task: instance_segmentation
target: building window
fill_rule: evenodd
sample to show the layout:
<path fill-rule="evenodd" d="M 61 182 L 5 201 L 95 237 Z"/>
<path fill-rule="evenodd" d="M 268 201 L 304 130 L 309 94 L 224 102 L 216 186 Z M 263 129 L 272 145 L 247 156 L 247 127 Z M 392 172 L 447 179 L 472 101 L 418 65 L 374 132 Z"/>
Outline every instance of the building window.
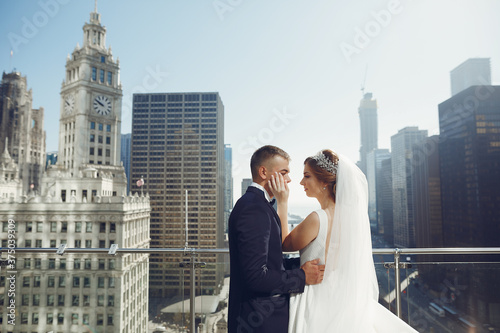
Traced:
<path fill-rule="evenodd" d="M 97 304 L 97 306 L 104 306 L 104 295 L 98 295 Z"/>
<path fill-rule="evenodd" d="M 107 132 L 111 132 L 111 125 L 109 124 L 106 125 L 106 130 Z"/>
<path fill-rule="evenodd" d="M 60 259 L 60 263 L 59 268 L 62 269 L 66 269 L 66 259 Z"/>
<path fill-rule="evenodd" d="M 92 240 L 86 240 L 85 243 L 85 247 L 88 248 L 92 248 Z"/>
<path fill-rule="evenodd" d="M 47 306 L 54 306 L 55 302 L 55 296 L 50 294 L 48 295 L 47 296 Z"/>
<path fill-rule="evenodd" d="M 81 265 L 81 260 L 79 259 L 74 259 L 74 269 L 80 269 Z"/>
<path fill-rule="evenodd" d="M 102 148 L 98 148 L 98 156 L 102 156 Z"/>
<path fill-rule="evenodd" d="M 112 72 L 109 72 L 108 70 L 107 77 L 107 81 L 108 85 L 112 85 Z"/>
<path fill-rule="evenodd" d="M 38 294 L 34 294 L 33 297 L 33 304 L 31 305 L 35 306 L 39 306 L 40 304 L 40 295 Z"/>
<path fill-rule="evenodd" d="M 105 71 L 101 69 L 100 72 L 100 83 L 104 83 L 105 77 Z"/>
<path fill-rule="evenodd" d="M 94 134 L 90 134 L 90 141 L 91 143 L 95 142 L 95 135 Z"/>
<path fill-rule="evenodd" d="M 90 324 L 89 323 L 89 314 L 83 314 L 82 323 L 86 325 Z"/>
<path fill-rule="evenodd" d="M 98 137 L 98 143 L 101 143 L 102 145 L 103 141 L 103 137 L 104 136 L 100 135 Z"/>
<path fill-rule="evenodd" d="M 75 248 L 81 248 L 81 240 L 75 240 Z"/>
<path fill-rule="evenodd" d="M 29 268 L 27 269 L 31 268 L 31 259 L 29 258 L 25 258 L 24 261 L 24 268 Z"/>
<path fill-rule="evenodd" d="M 58 286 L 61 287 L 65 287 L 65 276 L 60 276 L 59 278 L 59 282 Z"/>
<path fill-rule="evenodd" d="M 38 233 L 43 232 L 43 223 L 41 222 L 37 222 L 37 231 Z"/>
<path fill-rule="evenodd" d="M 34 276 L 34 285 L 32 285 L 36 288 L 39 288 L 41 284 L 41 276 Z"/>
<path fill-rule="evenodd" d="M 92 67 L 92 81 L 96 81 L 97 69 L 96 67 Z"/>
<path fill-rule="evenodd" d="M 82 229 L 82 222 L 75 222 L 75 232 L 77 233 L 81 233 Z"/>
<path fill-rule="evenodd" d="M 61 233 L 67 233 L 67 222 L 62 222 L 61 225 Z"/>
<path fill-rule="evenodd" d="M 94 155 L 94 147 L 90 147 L 90 152 L 89 153 L 90 155 Z"/>
<path fill-rule="evenodd" d="M 106 137 L 106 144 L 109 144 L 107 145 L 111 144 L 111 137 L 107 136 L 109 137 Z"/>
<path fill-rule="evenodd" d="M 53 313 L 47 313 L 47 317 L 46 322 L 48 324 L 53 324 Z"/>
<path fill-rule="evenodd" d="M 105 233 L 106 231 L 106 223 L 104 222 L 100 222 L 100 228 L 99 232 L 101 233 Z"/>
<path fill-rule="evenodd" d="M 57 324 L 59 325 L 63 325 L 64 323 L 64 313 L 58 313 Z"/>
<path fill-rule="evenodd" d="M 38 248 L 42 248 L 42 240 L 38 239 L 37 238 L 35 247 Z"/>
<path fill-rule="evenodd" d="M 106 241 L 104 240 L 99 240 L 99 248 L 106 248 Z"/>
<path fill-rule="evenodd" d="M 90 128 L 94 130 L 96 128 L 95 123 L 96 122 L 91 122 L 90 124 Z"/>
<path fill-rule="evenodd" d="M 56 246 L 56 240 L 50 240 L 50 248 L 55 248 Z"/>
<path fill-rule="evenodd" d="M 98 262 L 98 269 L 100 270 L 104 270 L 105 268 L 105 259 L 99 259 Z"/>
<path fill-rule="evenodd" d="M 21 313 L 21 324 L 28 324 L 28 313 Z"/>
<path fill-rule="evenodd" d="M 86 222 L 86 231 L 87 233 L 91 233 L 92 231 L 92 222 Z"/>
<path fill-rule="evenodd" d="M 25 306 L 29 306 L 29 295 L 27 294 L 23 294 L 22 297 L 21 305 Z"/>
<path fill-rule="evenodd" d="M 105 56 L 101 56 L 101 63 L 105 63 L 106 61 L 106 57 Z"/>
<path fill-rule="evenodd" d="M 113 277 L 109 277 L 108 282 L 108 287 L 110 288 L 114 288 L 115 286 L 115 278 Z"/>
<path fill-rule="evenodd" d="M 41 260 L 40 258 L 36 258 L 35 261 L 35 269 L 41 269 Z"/>
<path fill-rule="evenodd" d="M 30 285 L 30 277 L 23 277 L 23 287 L 29 287 Z"/>
<path fill-rule="evenodd" d="M 106 149 L 106 157 L 110 157 L 110 149 Z"/>
<path fill-rule="evenodd" d="M 80 306 L 79 301 L 79 295 L 73 295 L 72 298 L 72 306 Z"/>
<path fill-rule="evenodd" d="M 90 306 L 90 296 L 88 295 L 83 295 L 83 306 Z M 84 317 L 85 319 L 85 314 Z"/>
<path fill-rule="evenodd" d="M 55 259 L 49 259 L 49 263 L 48 268 L 51 269 L 55 269 Z"/>
<path fill-rule="evenodd" d="M 50 232 L 57 232 L 57 222 L 51 222 L 50 228 Z"/>
<path fill-rule="evenodd" d="M 115 259 L 109 259 L 108 262 L 108 267 L 110 270 L 115 269 Z"/>
<path fill-rule="evenodd" d="M 32 232 L 32 222 L 26 222 L 26 232 Z"/>
<path fill-rule="evenodd" d="M 113 307 L 114 305 L 114 295 L 108 295 L 108 306 Z"/>
<path fill-rule="evenodd" d="M 90 288 L 90 278 L 88 277 L 84 277 L 83 287 L 86 288 Z"/>
<path fill-rule="evenodd" d="M 66 190 L 61 190 L 61 200 L 64 202 L 66 202 Z"/>
<path fill-rule="evenodd" d="M 99 125 L 98 128 L 99 126 L 99 131 L 103 131 L 103 124 L 101 123 L 97 124 Z"/>
<path fill-rule="evenodd" d="M 64 306 L 65 302 L 65 295 L 58 295 L 58 306 Z"/>
<path fill-rule="evenodd" d="M 74 325 L 78 324 L 78 314 L 76 313 L 72 313 L 72 324 Z"/>
<path fill-rule="evenodd" d="M 31 248 L 31 240 L 25 240 L 25 247 L 29 248 L 30 246 Z"/>
<path fill-rule="evenodd" d="M 110 223 L 110 233 L 115 233 L 116 231 L 116 224 L 114 223 Z"/>
<path fill-rule="evenodd" d="M 98 288 L 104 288 L 104 284 L 106 283 L 104 283 L 105 279 L 104 277 L 98 277 Z"/>
<path fill-rule="evenodd" d="M 48 276 L 47 285 L 48 288 L 51 288 L 55 286 L 55 277 L 53 276 Z"/>
<path fill-rule="evenodd" d="M 32 313 L 32 325 L 40 323 L 39 322 L 38 317 L 38 313 Z"/>
<path fill-rule="evenodd" d="M 91 259 L 85 259 L 85 269 L 87 270 L 91 269 Z"/>
<path fill-rule="evenodd" d="M 97 314 L 97 326 L 102 326 L 104 323 L 104 315 L 102 314 Z"/>

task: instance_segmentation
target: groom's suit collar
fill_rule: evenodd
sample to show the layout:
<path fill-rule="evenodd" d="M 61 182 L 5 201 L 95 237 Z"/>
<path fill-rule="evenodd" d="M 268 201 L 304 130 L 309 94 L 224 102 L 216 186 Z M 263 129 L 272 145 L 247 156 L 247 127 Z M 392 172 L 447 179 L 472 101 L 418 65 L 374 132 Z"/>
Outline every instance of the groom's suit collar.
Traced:
<path fill-rule="evenodd" d="M 259 189 L 262 193 L 268 202 L 272 201 L 267 191 L 264 187 L 257 183 L 253 182 L 252 183 L 249 187 L 249 188 L 251 187 Z"/>

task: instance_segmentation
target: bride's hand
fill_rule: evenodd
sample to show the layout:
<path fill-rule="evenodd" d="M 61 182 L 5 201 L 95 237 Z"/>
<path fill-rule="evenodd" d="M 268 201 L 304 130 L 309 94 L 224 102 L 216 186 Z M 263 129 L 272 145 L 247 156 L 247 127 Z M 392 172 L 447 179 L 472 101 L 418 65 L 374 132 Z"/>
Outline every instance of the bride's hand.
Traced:
<path fill-rule="evenodd" d="M 289 189 L 286 181 L 281 173 L 276 173 L 273 175 L 271 175 L 271 179 L 267 182 L 269 182 L 269 187 L 271 190 L 278 203 L 284 203 L 288 201 L 289 193 Z"/>

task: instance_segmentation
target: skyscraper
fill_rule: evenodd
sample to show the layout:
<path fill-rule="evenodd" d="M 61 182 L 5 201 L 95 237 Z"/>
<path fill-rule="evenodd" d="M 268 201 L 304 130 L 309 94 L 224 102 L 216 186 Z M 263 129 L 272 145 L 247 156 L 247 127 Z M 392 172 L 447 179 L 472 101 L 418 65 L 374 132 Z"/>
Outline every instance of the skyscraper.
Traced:
<path fill-rule="evenodd" d="M 132 135 L 131 190 L 137 190 L 136 182 L 139 178 L 144 180 L 143 188 L 151 193 L 151 247 L 178 248 L 186 246 L 200 248 L 222 248 L 224 232 L 224 178 L 225 170 L 223 129 L 224 107 L 218 93 L 167 93 L 133 94 L 133 122 Z M 177 263 L 183 260 L 182 254 L 178 256 L 170 254 L 152 254 L 150 269 L 150 292 L 160 303 L 165 302 L 168 297 L 177 296 L 180 291 L 189 294 L 189 285 L 182 282 L 182 276 L 189 281 L 189 271 L 182 272 Z M 211 293 L 216 291 L 222 279 L 222 268 L 215 265 L 216 255 L 203 255 L 199 258 L 208 264 L 202 275 L 196 277 L 197 293 L 203 284 L 203 293 Z M 188 239 L 186 240 L 186 230 L 185 213 L 187 204 L 188 210 Z M 186 203 L 186 190 L 189 196 Z"/>
<path fill-rule="evenodd" d="M 126 177 L 119 159 L 122 85 L 118 82 L 119 67 L 105 43 L 106 29 L 102 25 L 96 8 L 90 15 L 90 21 L 83 26 L 83 47 L 76 47 L 66 62 L 66 75 L 61 88 L 61 104 L 59 138 L 59 159 L 55 165 L 49 165 L 41 180 L 39 190 L 8 199 L 0 198 L 0 210 L 2 247 L 7 247 L 8 230 L 16 228 L 16 247 L 55 248 L 65 244 L 70 248 L 108 248 L 114 243 L 120 248 L 148 248 L 150 204 L 148 196 L 126 196 Z M 0 332 L 87 332 L 89 327 L 102 332 L 147 332 L 148 324 L 148 254 L 142 253 L 109 255 L 86 252 L 56 254 L 34 251 L 30 253 L 16 253 L 16 290 L 15 295 L 9 295 L 6 288 L 1 288 L 2 293 Z M 15 326 L 9 324 L 4 307 L 12 301 L 18 304 Z M 1 280 L 5 281 L 5 270 L 1 269 Z"/>
<path fill-rule="evenodd" d="M 413 184 L 412 163 L 414 162 L 412 154 L 413 145 L 421 141 L 427 137 L 427 130 L 418 130 L 418 127 L 406 127 L 391 137 L 391 157 L 392 173 L 393 195 L 393 214 L 394 236 L 394 245 L 400 247 L 415 247 L 415 212 L 413 198 Z"/>
<path fill-rule="evenodd" d="M 439 105 L 440 138 L 439 145 L 442 205 L 443 233 L 443 242 L 445 247 L 500 247 L 500 207 L 499 203 L 500 191 L 500 86 L 472 86 L 455 95 Z M 471 287 L 465 292 L 467 296 L 457 300 L 457 307 L 466 310 L 480 321 L 489 322 L 495 325 L 500 325 L 500 288 L 498 288 L 498 278 L 488 270 L 475 269 L 467 274 L 455 275 L 464 284 Z M 468 261 L 475 259 L 467 257 Z"/>
<path fill-rule="evenodd" d="M 389 246 L 393 246 L 394 242 L 394 238 L 393 211 L 393 199 L 392 176 L 392 167 L 391 158 L 387 158 L 381 162 L 381 171 L 379 175 L 380 193 L 380 207 L 379 224 L 378 222 L 379 230 L 379 234 L 383 234 L 385 240 Z"/>
<path fill-rule="evenodd" d="M 360 101 L 360 105 L 358 110 L 360 119 L 360 131 L 361 139 L 359 168 L 366 174 L 367 162 L 367 154 L 374 149 L 378 148 L 378 134 L 377 105 L 377 101 L 372 98 L 372 93 L 366 93 Z"/>
<path fill-rule="evenodd" d="M 0 152 L 4 152 L 7 144 L 7 149 L 14 162 L 18 165 L 19 172 L 18 176 L 22 186 L 22 191 L 26 193 L 31 190 L 36 191 L 40 190 L 41 177 L 45 167 L 45 145 L 46 135 L 43 129 L 44 125 L 44 108 L 33 109 L 32 90 L 27 90 L 27 79 L 17 72 L 13 72 L 8 74 L 3 73 L 0 88 Z"/>
<path fill-rule="evenodd" d="M 241 196 L 243 196 L 246 192 L 247 189 L 252 183 L 253 182 L 251 178 L 243 178 L 241 184 Z"/>
<path fill-rule="evenodd" d="M 480 85 L 491 85 L 491 75 L 490 58 L 470 58 L 458 66 L 450 72 L 451 88 L 452 96 L 466 89 L 471 86 Z"/>
<path fill-rule="evenodd" d="M 127 176 L 127 195 L 130 188 L 130 168 L 131 146 L 131 133 L 127 133 L 129 134 L 122 134 L 121 137 L 121 150 L 120 159 L 124 168 L 126 176 Z"/>
<path fill-rule="evenodd" d="M 379 224 L 379 218 L 381 215 L 382 204 L 381 206 L 382 186 L 383 186 L 381 177 L 382 167 L 382 161 L 391 157 L 391 155 L 388 149 L 374 149 L 367 154 L 367 163 L 366 176 L 368 184 L 369 201 L 369 205 L 368 209 L 371 227 L 372 232 L 378 234 L 380 228 L 383 230 L 383 225 Z"/>
<path fill-rule="evenodd" d="M 232 166 L 232 149 L 230 145 L 226 144 L 224 148 L 225 156 L 225 177 L 224 200 L 224 232 L 228 232 L 228 222 L 229 216 L 233 207 L 233 189 Z"/>
<path fill-rule="evenodd" d="M 412 170 L 413 180 L 413 192 L 415 215 L 416 246 L 426 248 L 438 248 L 443 247 L 442 216 L 441 205 L 441 190 L 439 160 L 439 136 L 435 135 L 427 138 L 413 146 L 413 150 L 412 154 L 413 158 Z"/>

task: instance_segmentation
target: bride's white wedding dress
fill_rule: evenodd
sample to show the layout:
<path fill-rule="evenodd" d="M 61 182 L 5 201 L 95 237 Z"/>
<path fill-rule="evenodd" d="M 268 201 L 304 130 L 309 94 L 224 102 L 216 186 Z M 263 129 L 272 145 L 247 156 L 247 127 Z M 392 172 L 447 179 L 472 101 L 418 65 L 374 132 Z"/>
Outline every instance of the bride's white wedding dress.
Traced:
<path fill-rule="evenodd" d="M 378 303 L 378 284 L 373 263 L 371 237 L 367 211 L 368 203 L 366 178 L 352 162 L 343 156 L 339 156 L 339 165 L 337 176 L 336 204 L 326 262 L 324 281 L 317 285 L 307 285 L 302 294 L 292 294 L 290 299 L 289 333 L 322 333 L 326 332 L 341 333 L 358 333 L 383 332 L 388 333 L 417 332 L 387 309 Z M 321 224 L 317 237 L 300 252 L 301 265 L 310 260 L 320 258 L 321 263 L 325 264 L 325 253 L 328 228 L 328 219 L 325 210 L 316 210 Z"/>

